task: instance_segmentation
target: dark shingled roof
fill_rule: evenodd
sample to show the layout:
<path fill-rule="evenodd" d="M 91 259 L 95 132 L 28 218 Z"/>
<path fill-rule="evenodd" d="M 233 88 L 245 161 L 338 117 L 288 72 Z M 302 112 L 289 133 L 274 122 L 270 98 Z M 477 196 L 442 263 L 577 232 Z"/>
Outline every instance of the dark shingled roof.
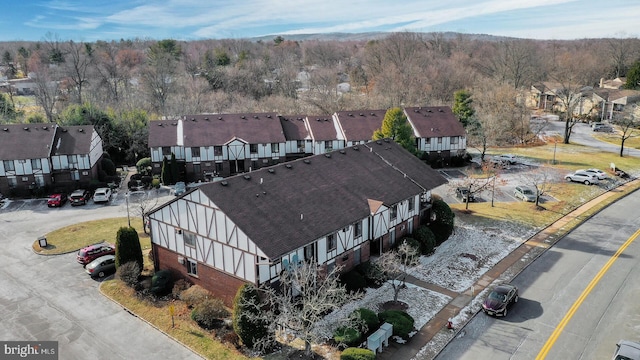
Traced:
<path fill-rule="evenodd" d="M 312 138 L 316 141 L 322 141 L 333 140 L 338 139 L 338 135 L 333 119 L 331 115 L 325 115 L 321 116 L 308 116 L 309 128 L 310 126 Z"/>
<path fill-rule="evenodd" d="M 308 130 L 306 126 L 305 115 L 291 115 L 287 116 L 279 116 L 282 129 L 284 133 L 284 137 L 289 141 L 298 140 L 305 140 L 311 138 Z"/>
<path fill-rule="evenodd" d="M 418 132 L 418 137 L 425 138 L 459 136 L 465 136 L 465 130 L 462 124 L 453 113 L 450 107 L 444 106 L 436 107 L 411 107 L 405 108 L 405 114 Z"/>
<path fill-rule="evenodd" d="M 193 147 L 217 145 L 224 145 L 235 138 L 239 138 L 251 144 L 284 143 L 285 139 L 279 117 L 274 113 L 244 113 L 242 114 L 204 114 L 184 116 L 182 120 L 158 120 L 150 122 L 149 135 L 149 146 L 154 147 L 178 145 L 178 140 L 180 124 L 182 124 L 182 139 L 184 147 Z"/>
<path fill-rule="evenodd" d="M 50 146 L 52 145 L 55 132 L 55 124 L 48 123 L 42 124 L 4 124 L 0 125 L 0 160 L 38 159 L 44 158 L 48 158 L 50 154 Z"/>
<path fill-rule="evenodd" d="M 52 155 L 68 155 L 89 154 L 91 147 L 91 142 L 94 129 L 92 125 L 84 125 L 80 126 L 60 126 L 56 134 L 53 144 L 53 148 Z"/>
<path fill-rule="evenodd" d="M 380 201 L 387 205 L 391 205 L 427 190 L 432 189 L 447 182 L 442 175 L 393 142 L 389 141 L 378 141 L 289 162 L 228 178 L 222 181 L 202 185 L 198 188 L 229 217 L 271 259 L 277 258 L 312 241 L 371 215 L 368 199 Z"/>
<path fill-rule="evenodd" d="M 353 111 L 340 111 L 335 113 L 337 115 L 342 128 L 344 132 L 346 141 L 369 141 L 372 139 L 374 131 L 381 128 L 383 120 L 387 110 L 355 110 Z"/>

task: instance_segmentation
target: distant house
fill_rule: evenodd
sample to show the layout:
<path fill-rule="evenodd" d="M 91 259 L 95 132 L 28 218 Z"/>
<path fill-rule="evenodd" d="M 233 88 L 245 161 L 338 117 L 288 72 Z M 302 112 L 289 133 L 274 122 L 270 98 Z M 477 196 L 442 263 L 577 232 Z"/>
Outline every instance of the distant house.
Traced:
<path fill-rule="evenodd" d="M 609 120 L 614 119 L 622 114 L 626 106 L 640 102 L 640 91 L 627 89 L 598 88 L 593 91 L 593 100 L 598 106 L 598 120 Z"/>
<path fill-rule="evenodd" d="M 465 154 L 466 150 L 466 132 L 462 124 L 453 113 L 450 107 L 442 106 L 438 107 L 408 107 L 403 110 L 414 130 L 414 135 L 416 138 L 418 150 L 424 152 L 431 161 L 442 159 L 448 160 L 453 156 L 461 156 Z"/>
<path fill-rule="evenodd" d="M 62 191 L 67 191 L 79 186 L 87 186 L 91 180 L 97 179 L 98 171 L 98 164 L 103 154 L 102 141 L 100 137 L 92 126 L 60 126 L 50 123 L 44 124 L 22 124 L 0 125 L 0 192 L 6 195 L 19 196 L 28 196 L 37 192 Z"/>
<path fill-rule="evenodd" d="M 395 242 L 416 230 L 422 219 L 430 219 L 431 190 L 447 181 L 439 173 L 392 141 L 382 140 L 348 147 L 324 154 L 311 156 L 202 185 L 149 213 L 153 253 L 156 269 L 169 269 L 206 288 L 230 305 L 237 290 L 242 284 L 251 283 L 256 285 L 277 283 L 281 273 L 301 262 L 316 262 L 328 270 L 340 265 L 346 271 L 392 247 Z"/>
<path fill-rule="evenodd" d="M 149 122 L 149 143 L 154 174 L 161 174 L 163 158 L 169 158 L 174 154 L 184 178 L 188 181 L 210 180 L 217 177 L 225 177 L 315 154 L 320 154 L 371 141 L 375 130 L 380 128 L 387 110 L 336 111 L 333 115 L 278 115 L 274 113 L 214 114 L 188 115 L 176 120 L 160 120 Z M 405 110 L 413 129 L 418 149 L 427 152 L 432 159 L 444 159 L 465 153 L 466 147 L 466 135 L 464 129 L 449 107 L 427 107 Z"/>
<path fill-rule="evenodd" d="M 575 100 L 573 111 L 573 116 L 578 117 L 588 116 L 592 114 L 596 105 L 592 100 L 593 88 L 590 86 L 583 86 L 575 85 L 568 88 L 562 84 L 550 82 L 543 82 L 543 83 L 531 85 L 529 95 L 526 99 L 526 105 L 530 108 L 540 110 L 551 113 L 552 112 L 562 113 L 566 112 L 565 104 L 563 103 L 561 94 L 569 91 L 572 96 Z"/>
<path fill-rule="evenodd" d="M 149 122 L 149 142 L 153 173 L 160 174 L 163 158 L 170 158 L 173 153 L 188 181 L 208 180 L 220 176 L 225 177 L 286 161 L 285 138 L 279 117 L 274 113 L 251 113 L 247 114 L 206 114 L 185 116 L 177 120 L 161 120 Z"/>

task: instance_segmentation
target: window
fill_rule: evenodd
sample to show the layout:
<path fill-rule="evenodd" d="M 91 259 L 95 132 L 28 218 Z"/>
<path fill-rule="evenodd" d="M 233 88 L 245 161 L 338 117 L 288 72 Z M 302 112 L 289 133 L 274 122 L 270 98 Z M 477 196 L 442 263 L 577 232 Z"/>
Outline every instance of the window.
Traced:
<path fill-rule="evenodd" d="M 453 137 L 449 138 L 451 139 L 451 144 L 458 144 L 459 142 L 459 137 Z"/>
<path fill-rule="evenodd" d="M 395 220 L 397 217 L 397 205 L 395 205 L 391 207 L 390 212 L 390 216 L 391 220 Z"/>
<path fill-rule="evenodd" d="M 170 156 L 171 154 L 171 148 L 169 147 L 162 147 L 162 155 L 166 156 Z"/>
<path fill-rule="evenodd" d="M 222 156 L 222 146 L 214 146 L 214 156 Z"/>
<path fill-rule="evenodd" d="M 183 236 L 184 242 L 186 246 L 195 247 L 196 243 L 196 234 L 184 231 L 183 232 Z"/>
<path fill-rule="evenodd" d="M 77 157 L 76 155 L 68 155 L 67 158 L 67 160 L 70 166 L 75 168 L 78 162 Z M 71 166 L 72 165 L 74 166 Z"/>
<path fill-rule="evenodd" d="M 31 159 L 31 166 L 33 170 L 41 170 L 42 168 L 42 166 L 41 159 Z"/>
<path fill-rule="evenodd" d="M 328 151 L 332 151 L 333 149 L 333 142 L 331 141 L 325 141 L 325 150 Z"/>
<path fill-rule="evenodd" d="M 362 236 L 362 223 L 360 222 L 358 222 L 354 224 L 354 238 L 358 238 L 358 237 Z"/>
<path fill-rule="evenodd" d="M 274 153 L 279 153 L 279 143 L 272 143 L 271 146 L 271 152 Z"/>
<path fill-rule="evenodd" d="M 313 243 L 304 247 L 304 257 L 306 261 L 310 261 L 314 259 L 315 257 L 315 243 Z"/>
<path fill-rule="evenodd" d="M 45 185 L 44 178 L 45 177 L 41 174 L 36 174 L 35 177 L 35 182 L 37 186 L 42 187 Z"/>
<path fill-rule="evenodd" d="M 215 171 L 217 175 L 220 175 L 222 173 L 223 169 L 223 164 L 221 162 L 217 162 L 216 164 L 215 162 Z"/>
<path fill-rule="evenodd" d="M 198 275 L 197 270 L 197 263 L 195 260 L 187 258 L 187 273 L 190 275 L 196 276 Z"/>
<path fill-rule="evenodd" d="M 253 154 L 257 154 L 258 152 L 258 145 L 256 144 L 250 144 L 249 147 L 250 149 L 250 153 Z"/>
<path fill-rule="evenodd" d="M 6 160 L 3 162 L 5 171 L 15 171 L 15 165 L 13 161 L 11 160 Z"/>
<path fill-rule="evenodd" d="M 414 199 L 413 198 L 408 200 L 408 209 L 409 211 L 413 211 L 415 207 Z"/>
<path fill-rule="evenodd" d="M 425 138 L 425 142 L 427 145 L 430 144 L 430 138 Z"/>
<path fill-rule="evenodd" d="M 331 235 L 327 235 L 327 249 L 330 251 L 336 249 L 337 243 L 335 238 L 335 234 L 329 234 Z"/>
<path fill-rule="evenodd" d="M 438 137 L 437 140 L 438 144 L 442 144 L 442 137 Z"/>
<path fill-rule="evenodd" d="M 7 177 L 8 185 L 11 188 L 15 188 L 17 185 L 17 178 L 14 176 L 9 176 Z"/>
<path fill-rule="evenodd" d="M 191 156 L 199 158 L 201 156 L 200 153 L 200 148 L 198 147 L 191 147 Z"/>
<path fill-rule="evenodd" d="M 297 151 L 300 152 L 304 152 L 305 148 L 305 142 L 302 140 L 297 140 Z"/>
<path fill-rule="evenodd" d="M 75 171 L 71 171 L 71 176 L 72 180 L 80 180 L 80 175 L 78 170 L 73 170 Z"/>

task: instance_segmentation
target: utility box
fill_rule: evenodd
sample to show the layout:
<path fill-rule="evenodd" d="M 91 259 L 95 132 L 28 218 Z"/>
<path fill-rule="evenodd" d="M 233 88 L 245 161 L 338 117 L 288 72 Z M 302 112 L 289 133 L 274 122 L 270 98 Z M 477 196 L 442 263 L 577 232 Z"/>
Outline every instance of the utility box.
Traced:
<path fill-rule="evenodd" d="M 48 245 L 47 240 L 45 236 L 41 236 L 43 237 L 39 237 L 38 240 L 39 246 L 42 248 L 46 248 Z"/>

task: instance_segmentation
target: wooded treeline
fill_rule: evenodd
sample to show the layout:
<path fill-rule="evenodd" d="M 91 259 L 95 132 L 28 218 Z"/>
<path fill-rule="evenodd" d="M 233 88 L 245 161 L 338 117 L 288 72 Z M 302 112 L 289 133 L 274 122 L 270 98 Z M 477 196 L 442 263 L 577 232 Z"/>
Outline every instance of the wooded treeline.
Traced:
<path fill-rule="evenodd" d="M 128 141 L 120 141 L 114 132 L 112 140 L 106 139 L 106 148 L 130 152 L 132 137 L 142 136 L 148 120 L 200 113 L 276 112 L 287 115 L 296 114 L 323 115 L 342 110 L 377 109 L 399 106 L 422 106 L 453 105 L 455 92 L 466 88 L 476 102 L 502 97 L 513 102 L 535 83 L 544 81 L 597 86 L 601 78 L 614 78 L 637 73 L 640 56 L 640 40 L 636 38 L 561 41 L 496 38 L 480 39 L 467 35 L 446 36 L 442 33 L 422 33 L 400 32 L 378 39 L 357 41 L 315 40 L 291 41 L 279 36 L 270 41 L 256 41 L 232 39 L 189 41 L 164 40 L 158 41 L 140 39 L 90 43 L 60 40 L 56 35 L 48 34 L 39 42 L 0 42 L 0 67 L 7 78 L 22 78 L 29 74 L 36 84 L 35 96 L 39 110 L 23 109 L 12 93 L 5 95 L 1 122 L 27 122 L 48 121 L 68 124 L 85 122 L 87 116 L 107 119 L 103 125 L 128 135 Z M 499 107 L 479 103 L 478 116 Z M 141 155 L 145 150 L 142 146 L 134 152 Z"/>

